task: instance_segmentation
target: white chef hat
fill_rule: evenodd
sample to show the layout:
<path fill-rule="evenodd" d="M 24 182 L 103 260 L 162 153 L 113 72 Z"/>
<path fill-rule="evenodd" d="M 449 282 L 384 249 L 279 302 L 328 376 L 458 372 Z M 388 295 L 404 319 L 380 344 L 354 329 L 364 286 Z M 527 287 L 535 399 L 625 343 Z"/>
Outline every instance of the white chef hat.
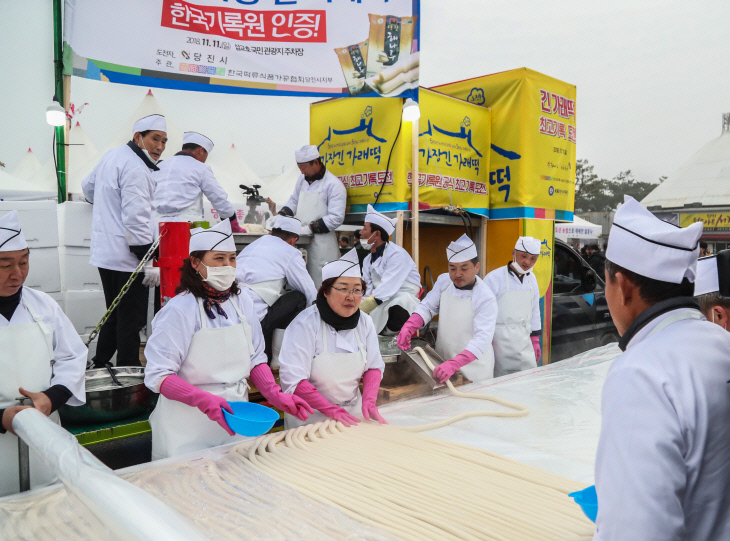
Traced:
<path fill-rule="evenodd" d="M 699 251 L 699 240 L 703 230 L 702 223 L 698 222 L 684 229 L 658 219 L 631 196 L 625 196 L 624 204 L 617 210 L 610 233 L 606 258 L 617 265 L 645 277 L 661 281 L 678 284 L 686 277 L 691 283 L 695 281 L 697 262 Z"/>
<path fill-rule="evenodd" d="M 447 259 L 449 263 L 458 263 L 470 261 L 477 257 L 477 252 L 476 247 L 471 239 L 465 234 L 464 234 L 456 241 L 451 242 L 447 248 Z"/>
<path fill-rule="evenodd" d="M 540 240 L 532 237 L 519 237 L 515 245 L 515 250 L 524 252 L 528 253 L 532 255 L 540 255 L 541 244 Z"/>
<path fill-rule="evenodd" d="M 278 229 L 299 235 L 301 231 L 302 227 L 301 221 L 296 218 L 280 215 L 278 215 L 274 223 L 273 228 Z"/>
<path fill-rule="evenodd" d="M 315 160 L 321 156 L 316 146 L 312 145 L 307 145 L 302 147 L 295 151 L 295 157 L 297 163 L 306 163 Z"/>
<path fill-rule="evenodd" d="M 719 292 L 719 277 L 716 254 L 711 256 L 698 259 L 694 295 L 698 296 L 710 293 L 715 293 Z"/>
<path fill-rule="evenodd" d="M 184 132 L 183 137 L 183 144 L 193 143 L 199 145 L 205 149 L 207 153 L 210 153 L 214 147 L 212 140 L 205 136 L 197 132 L 190 131 L 188 132 Z"/>
<path fill-rule="evenodd" d="M 325 280 L 331 278 L 347 277 L 362 278 L 359 261 L 356 249 L 352 249 L 345 254 L 339 259 L 325 264 L 322 269 L 322 279 Z"/>
<path fill-rule="evenodd" d="M 388 235 L 391 235 L 395 229 L 396 220 L 392 220 L 374 209 L 373 205 L 367 204 L 367 213 L 364 221 L 378 226 L 385 230 Z"/>
<path fill-rule="evenodd" d="M 230 220 L 224 219 L 219 223 L 208 229 L 197 228 L 192 231 L 189 246 L 189 252 L 214 250 L 219 251 L 236 251 L 235 241 L 232 236 Z"/>
<path fill-rule="evenodd" d="M 160 131 L 167 133 L 166 121 L 164 115 L 154 114 L 139 119 L 134 125 L 132 134 L 149 130 Z"/>
<path fill-rule="evenodd" d="M 17 210 L 12 210 L 0 218 L 0 252 L 5 252 L 21 250 L 28 248 L 24 234 L 22 233 Z"/>

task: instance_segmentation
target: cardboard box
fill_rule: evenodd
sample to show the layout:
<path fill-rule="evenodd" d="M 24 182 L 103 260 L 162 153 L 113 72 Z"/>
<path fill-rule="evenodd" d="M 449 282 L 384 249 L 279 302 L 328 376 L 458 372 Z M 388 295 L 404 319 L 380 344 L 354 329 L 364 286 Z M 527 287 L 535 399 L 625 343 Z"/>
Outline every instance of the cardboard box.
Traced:
<path fill-rule="evenodd" d="M 102 284 L 98 268 L 89 264 L 90 253 L 90 249 L 77 246 L 64 246 L 60 248 L 60 254 L 62 274 L 62 282 L 64 290 L 92 290 L 97 291 L 102 290 Z"/>
<path fill-rule="evenodd" d="M 0 201 L 0 218 L 12 210 L 17 210 L 23 233 L 30 248 L 47 248 L 59 246 L 57 211 L 57 203 L 53 201 L 47 201 Z"/>
<path fill-rule="evenodd" d="M 59 250 L 56 246 L 46 248 L 31 248 L 29 259 L 30 269 L 24 285 L 48 293 L 61 292 L 61 278 L 60 271 Z"/>
<path fill-rule="evenodd" d="M 90 334 L 99 322 L 106 311 L 106 306 L 103 291 L 83 291 L 67 290 L 64 294 L 66 315 L 70 319 L 77 331 L 81 335 Z"/>

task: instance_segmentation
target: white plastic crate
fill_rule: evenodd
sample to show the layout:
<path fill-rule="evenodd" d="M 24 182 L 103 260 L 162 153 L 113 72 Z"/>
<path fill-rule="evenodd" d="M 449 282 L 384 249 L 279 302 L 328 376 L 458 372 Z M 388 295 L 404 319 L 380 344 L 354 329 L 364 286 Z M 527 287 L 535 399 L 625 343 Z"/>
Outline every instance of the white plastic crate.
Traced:
<path fill-rule="evenodd" d="M 62 245 L 78 247 L 90 247 L 92 227 L 92 218 L 93 206 L 86 202 L 68 201 L 58 206 L 58 216 L 60 239 Z"/>
<path fill-rule="evenodd" d="M 61 292 L 61 277 L 60 272 L 59 249 L 55 247 L 47 248 L 31 248 L 29 259 L 29 273 L 24 285 L 47 293 Z"/>
<path fill-rule="evenodd" d="M 84 291 L 68 290 L 64 293 L 65 307 L 65 311 L 67 316 L 73 324 L 77 332 L 81 335 L 90 334 L 96 326 L 106 311 L 105 301 L 103 291 Z"/>
<path fill-rule="evenodd" d="M 62 282 L 64 290 L 92 290 L 97 291 L 102 289 L 101 278 L 99 274 L 98 268 L 89 264 L 90 252 L 89 248 L 74 246 L 65 246 L 60 248 L 61 254 L 60 254 L 62 274 Z"/>
<path fill-rule="evenodd" d="M 44 248 L 57 247 L 59 243 L 57 212 L 58 204 L 54 201 L 0 201 L 0 218 L 12 210 L 17 210 L 23 233 L 30 248 Z"/>

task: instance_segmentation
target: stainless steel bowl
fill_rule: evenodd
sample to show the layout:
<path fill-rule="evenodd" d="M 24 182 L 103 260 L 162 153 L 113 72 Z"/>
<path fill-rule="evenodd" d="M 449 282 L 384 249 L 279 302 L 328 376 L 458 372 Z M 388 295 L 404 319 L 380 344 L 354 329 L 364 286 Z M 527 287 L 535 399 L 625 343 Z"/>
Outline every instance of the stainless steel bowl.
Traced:
<path fill-rule="evenodd" d="M 144 384 L 144 368 L 138 367 L 114 367 L 114 373 L 122 386 L 115 385 L 106 368 L 86 370 L 86 405 L 75 407 L 65 405 L 59 409 L 59 414 L 63 423 L 74 425 L 92 425 L 104 424 L 135 417 L 152 410 L 156 403 L 158 395 L 149 390 Z"/>

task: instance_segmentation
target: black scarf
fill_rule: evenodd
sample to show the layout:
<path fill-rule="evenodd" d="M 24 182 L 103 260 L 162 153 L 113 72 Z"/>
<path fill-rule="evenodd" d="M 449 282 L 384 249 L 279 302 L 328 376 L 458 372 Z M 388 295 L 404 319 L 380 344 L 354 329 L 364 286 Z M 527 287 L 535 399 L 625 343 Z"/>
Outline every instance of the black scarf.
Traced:
<path fill-rule="evenodd" d="M 348 317 L 343 317 L 335 313 L 328 303 L 326 298 L 323 293 L 318 293 L 316 300 L 316 303 L 320 316 L 325 323 L 332 327 L 337 331 L 354 329 L 358 324 L 360 316 L 360 310 L 356 310 L 354 314 Z"/>
<path fill-rule="evenodd" d="M 0 315 L 4 316 L 9 322 L 12 317 L 16 308 L 20 302 L 23 288 L 21 286 L 16 293 L 9 296 L 0 296 Z"/>
<path fill-rule="evenodd" d="M 136 145 L 132 139 L 127 144 L 127 145 L 145 164 L 150 170 L 155 171 L 159 171 L 159 169 L 146 155 L 141 148 Z"/>
<path fill-rule="evenodd" d="M 472 284 L 461 287 L 455 285 L 455 288 L 458 290 L 473 290 L 476 284 L 476 278 Z"/>

